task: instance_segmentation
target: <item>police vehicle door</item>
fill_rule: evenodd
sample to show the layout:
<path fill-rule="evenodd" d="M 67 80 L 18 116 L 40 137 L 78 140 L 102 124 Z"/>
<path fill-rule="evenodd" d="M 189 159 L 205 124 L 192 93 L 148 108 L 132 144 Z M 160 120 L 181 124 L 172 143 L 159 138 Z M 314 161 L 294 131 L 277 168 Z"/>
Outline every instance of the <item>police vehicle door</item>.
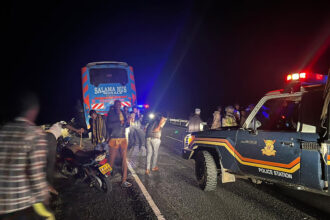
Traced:
<path fill-rule="evenodd" d="M 298 115 L 301 97 L 283 97 L 281 98 L 270 99 L 263 104 L 250 124 L 250 125 L 254 125 L 258 128 L 250 129 L 240 129 L 238 132 L 236 146 L 238 152 L 239 164 L 241 171 L 249 175 L 258 176 L 265 178 L 293 183 L 299 183 L 300 179 L 299 171 L 300 165 L 300 156 L 301 152 L 300 145 L 300 134 L 297 130 Z"/>

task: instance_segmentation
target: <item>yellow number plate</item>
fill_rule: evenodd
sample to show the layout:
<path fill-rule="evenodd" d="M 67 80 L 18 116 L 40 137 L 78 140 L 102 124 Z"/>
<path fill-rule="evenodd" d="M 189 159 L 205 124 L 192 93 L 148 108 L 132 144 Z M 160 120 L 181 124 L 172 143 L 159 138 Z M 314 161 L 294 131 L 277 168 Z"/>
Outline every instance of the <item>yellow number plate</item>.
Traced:
<path fill-rule="evenodd" d="M 111 171 L 112 171 L 112 169 L 110 165 L 108 164 L 110 163 L 107 163 L 103 165 L 104 166 L 99 167 L 100 172 L 103 174 L 105 174 Z"/>

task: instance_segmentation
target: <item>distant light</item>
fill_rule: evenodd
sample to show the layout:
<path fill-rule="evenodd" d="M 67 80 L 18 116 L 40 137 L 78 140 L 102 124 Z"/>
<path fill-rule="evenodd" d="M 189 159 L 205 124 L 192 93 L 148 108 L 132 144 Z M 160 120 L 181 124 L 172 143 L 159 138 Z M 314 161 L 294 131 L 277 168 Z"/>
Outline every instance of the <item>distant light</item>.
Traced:
<path fill-rule="evenodd" d="M 304 78 L 306 78 L 306 73 L 300 73 L 299 76 L 301 79 Z"/>
<path fill-rule="evenodd" d="M 154 119 L 155 117 L 156 116 L 152 113 L 150 113 L 149 116 L 150 119 Z"/>
<path fill-rule="evenodd" d="M 143 105 L 137 105 L 138 108 L 143 108 Z"/>
<path fill-rule="evenodd" d="M 143 108 L 149 108 L 149 105 L 147 104 L 143 106 L 145 107 Z"/>
<path fill-rule="evenodd" d="M 287 81 L 293 80 L 292 79 L 292 75 L 290 74 L 288 75 L 287 76 Z"/>
<path fill-rule="evenodd" d="M 323 77 L 325 77 L 321 74 L 316 74 L 316 80 L 323 80 Z"/>
<path fill-rule="evenodd" d="M 293 74 L 292 75 L 292 79 L 294 80 L 298 80 L 299 78 L 299 73 L 295 73 Z"/>

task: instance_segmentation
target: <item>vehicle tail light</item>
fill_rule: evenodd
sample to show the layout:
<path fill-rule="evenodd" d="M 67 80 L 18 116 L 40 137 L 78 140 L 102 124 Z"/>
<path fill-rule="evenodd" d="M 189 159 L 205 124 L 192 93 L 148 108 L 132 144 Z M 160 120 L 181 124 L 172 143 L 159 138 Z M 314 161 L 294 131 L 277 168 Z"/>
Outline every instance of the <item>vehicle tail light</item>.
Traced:
<path fill-rule="evenodd" d="M 316 74 L 315 78 L 317 79 L 315 80 L 323 80 L 324 75 L 320 74 Z"/>
<path fill-rule="evenodd" d="M 106 157 L 105 159 L 104 159 L 98 163 L 101 165 L 104 165 L 107 161 Z"/>

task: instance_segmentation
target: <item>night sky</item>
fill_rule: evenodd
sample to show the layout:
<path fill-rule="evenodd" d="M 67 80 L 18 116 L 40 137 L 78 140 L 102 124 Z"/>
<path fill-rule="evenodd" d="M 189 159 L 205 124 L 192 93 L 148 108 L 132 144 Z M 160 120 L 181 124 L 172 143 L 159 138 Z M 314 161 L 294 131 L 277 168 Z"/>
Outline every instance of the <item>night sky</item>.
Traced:
<path fill-rule="evenodd" d="M 330 66 L 330 22 L 329 1 L 309 1 L 309 3 L 288 1 L 224 1 L 94 1 L 44 1 L 40 3 L 11 1 L 7 6 L 1 9 L 5 23 L 3 34 L 7 37 L 2 41 L 6 49 L 2 51 L 5 56 L 2 60 L 4 68 L 1 93 L 6 98 L 2 109 L 11 109 L 10 102 L 19 93 L 21 88 L 26 87 L 37 92 L 41 100 L 41 112 L 38 123 L 46 123 L 69 119 L 74 116 L 76 103 L 82 98 L 80 69 L 89 62 L 102 61 L 123 61 L 134 67 L 138 99 L 139 104 L 148 104 L 152 107 L 180 118 L 187 118 L 197 106 L 202 109 L 202 116 L 205 120 L 211 116 L 217 105 L 224 106 L 238 102 L 243 106 L 257 101 L 267 91 L 283 87 L 285 73 L 306 70 L 326 74 Z M 1 117 L 6 117 L 4 112 Z"/>

